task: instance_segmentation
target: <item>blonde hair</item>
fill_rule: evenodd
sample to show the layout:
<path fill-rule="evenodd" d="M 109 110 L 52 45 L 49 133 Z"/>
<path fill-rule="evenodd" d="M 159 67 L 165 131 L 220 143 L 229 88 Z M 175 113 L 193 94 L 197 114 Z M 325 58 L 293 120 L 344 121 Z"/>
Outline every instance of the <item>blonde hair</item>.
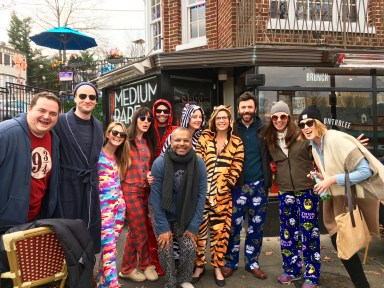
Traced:
<path fill-rule="evenodd" d="M 321 138 L 322 137 L 326 134 L 327 130 L 326 126 L 320 121 L 316 119 L 313 119 L 316 126 L 318 135 L 317 136 Z M 299 138 L 297 139 L 302 140 L 306 140 L 306 139 L 301 129 L 300 130 L 301 132 Z"/>
<path fill-rule="evenodd" d="M 316 119 L 314 119 L 317 127 L 318 132 L 318 136 L 321 137 L 325 135 L 327 131 L 327 129 L 325 125 L 326 124 L 324 124 L 320 121 Z"/>
<path fill-rule="evenodd" d="M 124 179 L 126 171 L 127 171 L 131 164 L 130 151 L 130 145 L 128 139 L 128 135 L 127 135 L 124 140 L 123 144 L 119 146 L 118 146 L 115 152 L 116 159 L 118 172 L 119 172 L 120 179 Z M 108 137 L 107 137 L 110 133 L 116 126 L 120 126 L 125 134 L 127 134 L 127 130 L 125 125 L 123 123 L 119 122 L 112 122 L 108 125 L 104 138 L 104 146 L 108 141 Z"/>

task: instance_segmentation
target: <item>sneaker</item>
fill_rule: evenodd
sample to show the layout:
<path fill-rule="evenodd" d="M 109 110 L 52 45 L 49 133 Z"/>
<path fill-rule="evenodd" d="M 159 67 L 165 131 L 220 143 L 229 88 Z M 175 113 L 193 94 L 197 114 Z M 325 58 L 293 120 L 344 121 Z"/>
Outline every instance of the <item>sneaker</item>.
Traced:
<path fill-rule="evenodd" d="M 285 273 L 284 273 L 278 277 L 278 281 L 283 284 L 290 284 L 292 280 L 293 281 L 296 281 L 301 279 L 301 277 L 299 276 L 295 276 L 289 275 Z"/>
<path fill-rule="evenodd" d="M 181 283 L 179 286 L 182 288 L 194 288 L 194 286 L 189 282 L 183 282 L 185 283 Z"/>
<path fill-rule="evenodd" d="M 155 281 L 159 279 L 158 274 L 156 271 L 155 266 L 154 267 L 153 265 L 148 267 L 144 270 L 144 274 L 147 280 L 151 281 Z"/>
<path fill-rule="evenodd" d="M 143 282 L 147 279 L 145 275 L 139 270 L 136 268 L 134 268 L 131 273 L 127 274 L 123 274 L 122 272 L 119 272 L 119 277 L 126 279 L 129 279 L 136 282 Z"/>
<path fill-rule="evenodd" d="M 312 280 L 307 279 L 306 279 L 302 286 L 302 288 L 315 288 L 318 286 L 311 281 Z"/>

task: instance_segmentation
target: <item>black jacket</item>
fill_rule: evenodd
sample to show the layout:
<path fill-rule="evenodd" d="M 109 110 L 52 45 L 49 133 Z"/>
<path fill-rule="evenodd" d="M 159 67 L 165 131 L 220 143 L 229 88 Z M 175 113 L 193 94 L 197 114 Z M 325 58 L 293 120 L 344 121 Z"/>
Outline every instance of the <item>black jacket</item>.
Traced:
<path fill-rule="evenodd" d="M 33 222 L 12 227 L 5 232 L 6 234 L 18 231 L 22 231 L 38 227 L 50 227 L 55 233 L 63 248 L 68 269 L 68 276 L 66 286 L 72 288 L 88 288 L 92 287 L 93 277 L 93 270 L 95 262 L 95 257 L 93 243 L 92 239 L 83 221 L 79 219 L 74 220 L 70 219 L 46 219 L 42 220 L 38 220 Z M 0 243 L 0 272 L 9 271 L 8 263 L 2 240 Z M 1 287 L 8 287 L 5 283 L 1 282 Z"/>
<path fill-rule="evenodd" d="M 264 179 L 264 187 L 266 191 L 271 187 L 272 183 L 272 173 L 270 167 L 270 163 L 271 161 L 269 152 L 265 137 L 265 128 L 262 124 L 261 119 L 257 116 L 255 117 L 258 124 L 257 131 L 257 135 L 254 136 L 257 137 L 257 141 L 259 142 L 262 162 L 262 166 Z M 241 132 L 238 126 L 241 119 L 239 118 L 234 122 L 233 129 L 233 134 L 243 139 Z M 244 173 L 242 172 L 236 184 L 239 187 L 244 185 Z M 247 156 L 245 150 L 245 157 Z"/>

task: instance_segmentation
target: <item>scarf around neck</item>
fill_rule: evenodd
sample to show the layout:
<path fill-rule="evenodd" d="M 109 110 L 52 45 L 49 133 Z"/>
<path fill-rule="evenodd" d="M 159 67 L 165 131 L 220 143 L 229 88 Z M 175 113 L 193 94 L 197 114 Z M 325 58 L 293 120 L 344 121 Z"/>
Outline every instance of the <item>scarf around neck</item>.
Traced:
<path fill-rule="evenodd" d="M 164 154 L 164 175 L 162 189 L 162 200 L 161 204 L 163 209 L 172 213 L 173 203 L 172 199 L 174 183 L 174 163 L 186 164 L 186 168 L 183 175 L 179 191 L 177 191 L 176 216 L 177 222 L 180 227 L 180 236 L 184 233 L 191 221 L 194 214 L 197 203 L 199 179 L 198 159 L 194 150 L 192 149 L 184 156 L 178 156 L 170 146 Z"/>

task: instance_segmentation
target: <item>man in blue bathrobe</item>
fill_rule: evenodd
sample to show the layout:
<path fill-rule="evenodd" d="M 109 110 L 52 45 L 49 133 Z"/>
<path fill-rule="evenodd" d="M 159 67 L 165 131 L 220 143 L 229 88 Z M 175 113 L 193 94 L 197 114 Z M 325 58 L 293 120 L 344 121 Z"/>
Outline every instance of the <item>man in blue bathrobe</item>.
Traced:
<path fill-rule="evenodd" d="M 59 137 L 60 141 L 60 171 L 61 175 L 60 192 L 60 199 L 64 217 L 70 219 L 82 219 L 85 223 L 92 237 L 96 254 L 100 251 L 101 219 L 98 186 L 98 176 L 97 165 L 100 153 L 103 143 L 103 130 L 102 125 L 92 114 L 97 103 L 99 94 L 97 89 L 92 83 L 86 82 L 81 82 L 75 88 L 73 93 L 76 106 L 66 113 L 60 115 L 55 130 Z"/>

